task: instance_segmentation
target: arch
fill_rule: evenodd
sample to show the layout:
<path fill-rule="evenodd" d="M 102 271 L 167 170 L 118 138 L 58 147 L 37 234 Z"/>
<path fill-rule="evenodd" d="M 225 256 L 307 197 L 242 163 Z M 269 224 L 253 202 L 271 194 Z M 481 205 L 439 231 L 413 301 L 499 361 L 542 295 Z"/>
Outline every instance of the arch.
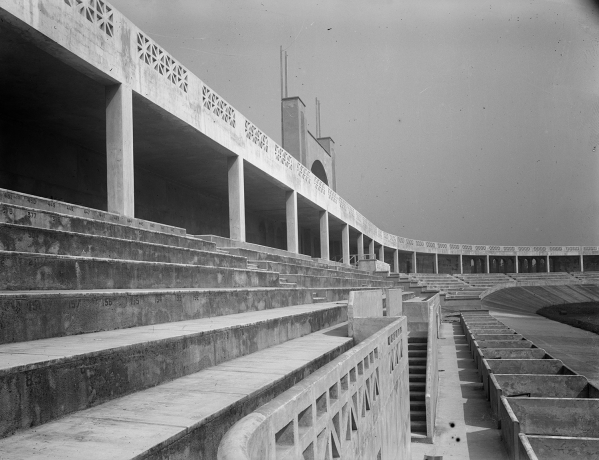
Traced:
<path fill-rule="evenodd" d="M 327 185 L 328 185 L 328 180 L 325 169 L 323 165 L 319 160 L 315 160 L 311 167 L 311 172 L 323 182 Z"/>
<path fill-rule="evenodd" d="M 476 273 L 483 273 L 483 265 L 484 265 L 481 259 L 480 258 L 477 260 L 477 264 Z"/>
<path fill-rule="evenodd" d="M 514 262 L 511 257 L 507 260 L 506 267 L 506 273 L 514 273 Z"/>
<path fill-rule="evenodd" d="M 537 262 L 535 258 L 534 257 L 531 261 L 531 273 L 536 273 L 537 271 Z"/>
<path fill-rule="evenodd" d="M 491 270 L 489 270 L 493 273 L 497 273 L 497 259 L 494 258 L 492 259 Z"/>
<path fill-rule="evenodd" d="M 529 263 L 527 258 L 523 259 L 522 268 L 522 272 L 524 273 L 528 273 L 529 271 Z"/>

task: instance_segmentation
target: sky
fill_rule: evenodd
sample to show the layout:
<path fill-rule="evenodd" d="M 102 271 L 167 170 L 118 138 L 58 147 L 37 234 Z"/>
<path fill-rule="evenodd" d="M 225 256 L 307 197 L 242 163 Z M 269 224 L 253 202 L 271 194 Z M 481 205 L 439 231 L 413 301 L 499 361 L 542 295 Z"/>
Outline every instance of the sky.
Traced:
<path fill-rule="evenodd" d="M 315 96 L 321 101 L 321 135 L 333 137 L 337 147 L 337 192 L 382 230 L 401 236 L 439 242 L 504 245 L 599 245 L 599 8 L 582 0 L 367 0 L 111 0 L 113 5 L 275 141 L 281 144 L 279 46 L 289 54 L 289 96 L 299 96 L 305 102 L 310 132 L 315 133 Z"/>

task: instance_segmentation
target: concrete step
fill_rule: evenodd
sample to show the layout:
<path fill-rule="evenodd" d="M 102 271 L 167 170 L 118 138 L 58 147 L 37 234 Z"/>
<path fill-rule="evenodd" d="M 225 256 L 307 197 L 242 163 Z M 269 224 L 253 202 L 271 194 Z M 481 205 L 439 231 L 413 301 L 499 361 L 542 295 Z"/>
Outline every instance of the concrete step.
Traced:
<path fill-rule="evenodd" d="M 422 344 L 422 343 L 426 344 L 428 339 L 426 338 L 428 337 L 413 336 L 409 336 L 408 339 L 408 344 Z"/>
<path fill-rule="evenodd" d="M 426 424 L 426 420 L 411 420 L 410 424 L 412 433 L 422 434 L 426 434 L 427 429 Z"/>
<path fill-rule="evenodd" d="M 332 286 L 337 287 L 347 285 L 358 287 L 364 286 L 371 287 L 391 287 L 388 282 L 367 278 L 360 278 L 337 276 L 297 275 L 299 274 L 287 274 L 280 276 L 287 282 L 291 282 L 295 283 L 299 286 L 308 287 L 321 287 Z"/>
<path fill-rule="evenodd" d="M 5 395 L 0 420 L 0 438 L 21 429 L 39 425 L 72 412 L 80 410 L 196 372 L 201 370 L 317 331 L 347 321 L 347 308 L 335 303 L 303 305 L 232 315 L 73 336 L 0 345 L 0 395 Z"/>
<path fill-rule="evenodd" d="M 425 391 L 410 391 L 410 400 L 413 401 L 425 401 Z"/>
<path fill-rule="evenodd" d="M 425 375 L 426 373 L 426 366 L 422 366 L 410 365 L 409 368 L 409 373 L 410 375 L 414 374 L 414 375 L 418 374 L 422 374 Z"/>
<path fill-rule="evenodd" d="M 409 382 L 425 382 L 426 380 L 426 374 L 410 374 L 409 377 Z"/>
<path fill-rule="evenodd" d="M 426 351 L 427 347 L 427 343 L 408 343 L 408 352 L 415 351 Z"/>
<path fill-rule="evenodd" d="M 426 411 L 426 405 L 424 399 L 423 401 L 415 400 L 410 400 L 410 410 L 411 412 L 416 411 Z"/>
<path fill-rule="evenodd" d="M 353 340 L 328 330 L 318 332 L 209 368 L 182 378 L 75 413 L 33 429 L 24 430 L 0 441 L 0 458 L 40 460 L 55 459 L 81 459 L 94 460 L 144 458 L 196 458 L 215 459 L 217 446 L 225 432 L 240 418 L 259 407 L 353 346 Z"/>
<path fill-rule="evenodd" d="M 427 361 L 426 357 L 422 358 L 414 358 L 410 356 L 408 358 L 409 365 L 410 367 L 419 366 L 426 366 L 426 363 Z"/>
<path fill-rule="evenodd" d="M 368 272 L 352 270 L 347 270 L 343 268 L 321 264 L 315 264 L 315 266 L 311 266 L 304 263 L 299 264 L 274 262 L 266 260 L 256 260 L 250 259 L 249 262 L 255 264 L 259 267 L 271 271 L 276 271 L 284 275 L 324 276 L 339 277 L 344 277 L 354 279 L 364 279 L 381 281 L 380 277 L 369 274 Z"/>
<path fill-rule="evenodd" d="M 14 224 L 31 227 L 59 230 L 84 234 L 104 236 L 127 240 L 138 241 L 202 250 L 216 251 L 216 244 L 191 237 L 161 232 L 149 225 L 148 228 L 142 227 L 137 228 L 130 225 L 95 219 L 91 217 L 82 217 L 63 214 L 57 212 L 41 210 L 8 204 L 1 204 L 0 223 Z"/>
<path fill-rule="evenodd" d="M 246 263 L 246 258 L 210 251 L 184 248 L 173 246 L 94 235 L 85 234 L 17 225 L 0 223 L 0 250 L 34 253 L 129 260 L 215 266 L 234 268 L 250 268 Z"/>
<path fill-rule="evenodd" d="M 410 417 L 411 421 L 426 421 L 426 411 L 424 410 L 415 410 L 410 412 Z"/>
<path fill-rule="evenodd" d="M 278 274 L 273 272 L 265 272 L 234 268 L 179 264 L 80 257 L 0 251 L 0 263 L 4 268 L 0 273 L 0 290 L 75 289 L 137 289 L 160 288 L 221 287 L 239 287 L 278 286 Z"/>
<path fill-rule="evenodd" d="M 409 387 L 411 393 L 413 391 L 420 392 L 424 392 L 425 390 L 426 385 L 425 381 L 421 382 L 414 382 L 410 381 L 409 383 Z"/>
<path fill-rule="evenodd" d="M 345 306 L 351 287 L 339 288 L 310 289 L 293 287 L 257 288 L 158 289 L 104 290 L 84 291 L 80 290 L 62 291 L 0 291 L 0 343 L 18 342 L 163 323 L 222 316 L 232 314 L 327 301 L 341 301 Z"/>
<path fill-rule="evenodd" d="M 427 353 L 426 347 L 422 348 L 416 349 L 408 349 L 408 353 L 409 357 L 414 358 L 422 358 L 426 359 Z"/>
<path fill-rule="evenodd" d="M 141 219 L 124 216 L 116 213 L 112 213 L 79 205 L 56 200 L 49 199 L 4 189 L 0 189 L 0 203 L 19 206 L 37 210 L 55 212 L 67 215 L 94 219 L 131 226 L 136 228 L 149 229 L 165 233 L 185 236 L 186 232 L 184 228 L 177 227 L 148 221 Z"/>

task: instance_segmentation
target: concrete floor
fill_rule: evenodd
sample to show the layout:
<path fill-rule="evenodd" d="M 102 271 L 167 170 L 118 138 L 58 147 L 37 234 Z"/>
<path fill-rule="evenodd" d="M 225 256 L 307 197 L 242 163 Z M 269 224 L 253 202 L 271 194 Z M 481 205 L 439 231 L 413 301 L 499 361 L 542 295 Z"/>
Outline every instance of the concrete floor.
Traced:
<path fill-rule="evenodd" d="M 523 308 L 514 307 L 513 309 L 502 309 L 496 308 L 490 309 L 490 313 L 509 327 L 519 333 L 539 347 L 544 349 L 555 358 L 559 359 L 576 372 L 583 376 L 599 387 L 599 335 L 545 318 Z"/>
<path fill-rule="evenodd" d="M 500 433 L 490 415 L 490 407 L 483 395 L 482 386 L 466 341 L 459 324 L 442 323 L 439 344 L 439 395 L 434 444 L 411 442 L 412 460 L 423 460 L 426 455 L 445 460 L 507 460 L 508 456 L 500 439 Z"/>

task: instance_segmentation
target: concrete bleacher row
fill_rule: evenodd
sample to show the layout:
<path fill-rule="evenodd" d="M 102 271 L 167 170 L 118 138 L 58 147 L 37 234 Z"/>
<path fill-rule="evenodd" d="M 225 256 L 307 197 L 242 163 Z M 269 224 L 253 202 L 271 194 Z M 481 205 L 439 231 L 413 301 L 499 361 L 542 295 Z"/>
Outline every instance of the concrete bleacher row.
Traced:
<path fill-rule="evenodd" d="M 485 310 L 462 312 L 461 323 L 480 375 L 485 393 L 491 404 L 491 411 L 502 433 L 502 439 L 507 449 L 510 459 L 518 460 L 595 458 L 599 448 L 599 390 L 583 376 L 578 375 L 563 363 L 496 319 Z"/>
<path fill-rule="evenodd" d="M 184 230 L 143 221 L 116 221 L 84 207 L 12 193 L 7 200 L 0 193 L 0 264 L 0 405 L 0 458 L 76 458 L 94 447 L 103 457 L 174 456 L 183 451 L 202 458 L 214 458 L 220 437 L 238 419 L 354 346 L 345 333 L 349 290 L 393 287 L 395 281 L 338 264 L 328 264 L 302 256 L 227 247 L 186 234 Z"/>

